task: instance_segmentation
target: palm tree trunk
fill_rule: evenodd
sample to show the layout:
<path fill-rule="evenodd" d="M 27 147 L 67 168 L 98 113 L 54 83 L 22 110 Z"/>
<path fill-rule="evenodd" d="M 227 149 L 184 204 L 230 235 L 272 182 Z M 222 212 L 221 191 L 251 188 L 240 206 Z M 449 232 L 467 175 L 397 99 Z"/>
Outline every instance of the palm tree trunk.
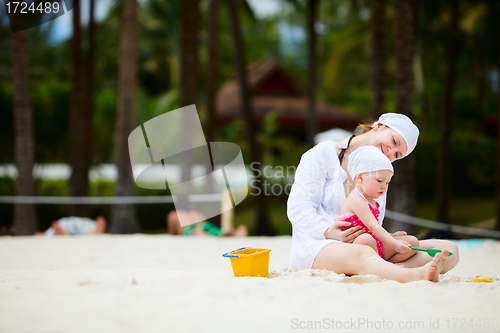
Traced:
<path fill-rule="evenodd" d="M 413 65 L 413 61 L 415 49 L 416 21 L 416 0 L 395 0 L 394 5 L 395 52 L 396 64 L 395 72 L 396 104 L 396 109 L 398 113 L 405 114 L 412 119 L 413 113 L 414 80 Z M 415 214 L 415 155 L 410 155 L 395 163 L 395 174 L 391 182 L 391 190 L 389 198 L 389 209 L 412 216 Z M 398 221 L 392 221 L 389 228 L 393 231 L 400 230 L 404 230 L 412 234 L 416 233 L 414 227 L 403 224 Z"/>
<path fill-rule="evenodd" d="M 387 81 L 386 50 L 385 34 L 386 32 L 386 0 L 371 0 L 370 43 L 370 57 L 371 95 L 371 112 L 373 120 L 377 120 L 385 111 L 385 93 Z"/>
<path fill-rule="evenodd" d="M 240 87 L 241 97 L 247 132 L 247 138 L 250 150 L 251 159 L 251 163 L 258 162 L 259 158 L 258 146 L 255 137 L 255 131 L 253 117 L 253 112 L 247 83 L 243 44 L 242 41 L 238 17 L 235 6 L 234 0 L 228 0 L 234 51 L 235 53 L 235 63 L 238 75 L 238 79 Z M 255 235 L 273 235 L 274 233 L 271 227 L 267 216 L 266 201 L 264 194 L 261 177 L 260 166 L 259 162 L 259 168 L 252 168 L 259 192 L 256 198 L 257 200 Z"/>
<path fill-rule="evenodd" d="M 35 156 L 34 139 L 33 114 L 31 104 L 29 71 L 29 62 L 26 37 L 24 30 L 11 35 L 11 54 L 13 85 L 14 127 L 15 139 L 14 152 L 14 156 L 18 174 L 15 187 L 15 196 L 32 196 L 35 194 L 33 176 L 33 169 Z M 14 204 L 14 211 L 13 232 L 17 235 L 32 235 L 37 229 L 37 224 L 36 209 L 34 205 L 28 204 Z"/>
<path fill-rule="evenodd" d="M 209 8 L 208 27 L 208 65 L 207 88 L 207 127 L 206 136 L 207 142 L 211 142 L 215 140 L 216 120 L 216 109 L 215 100 L 217 85 L 217 74 L 218 68 L 217 64 L 218 58 L 217 46 L 218 42 L 218 22 L 219 0 L 210 0 Z"/>
<path fill-rule="evenodd" d="M 497 203 L 497 209 L 496 222 L 495 229 L 500 231 L 500 88 L 497 94 L 497 150 L 497 169 L 496 167 L 497 173 L 497 195 L 496 199 Z M 500 55 L 498 61 L 498 74 L 500 78 Z M 499 49 L 499 56 L 500 54 L 500 47 Z"/>
<path fill-rule="evenodd" d="M 199 0 L 184 0 L 179 2 L 180 30 L 181 65 L 180 88 L 180 102 L 182 107 L 196 103 L 196 98 L 198 90 L 197 73 L 198 75 L 198 47 L 199 7 Z"/>
<path fill-rule="evenodd" d="M 458 0 L 452 0 L 450 9 L 451 13 L 451 35 L 447 42 L 446 59 L 447 66 L 445 83 L 443 97 L 443 108 L 440 114 L 440 139 L 438 156 L 437 183 L 437 215 L 438 221 L 449 223 L 449 213 L 450 181 L 449 177 L 450 163 L 450 136 L 452 129 L 453 99 L 453 90 L 455 78 L 454 71 L 455 73 L 456 41 L 458 29 Z"/>
<path fill-rule="evenodd" d="M 179 3 L 180 33 L 181 64 L 180 75 L 180 101 L 181 107 L 196 104 L 198 89 L 198 40 L 199 16 L 199 0 L 184 0 Z M 181 176 L 181 182 L 184 183 L 191 180 L 191 174 L 193 162 L 191 154 L 182 154 L 180 158 Z M 193 208 L 187 197 L 187 193 L 193 193 L 194 189 L 188 189 L 184 188 L 184 192 L 176 194 L 180 197 L 176 202 L 176 209 L 189 210 Z M 187 142 L 192 142 L 192 136 L 186 129 L 181 132 L 182 138 L 182 142 L 187 146 L 191 145 Z M 188 120 L 182 117 L 181 124 L 182 128 L 189 127 Z"/>
<path fill-rule="evenodd" d="M 138 38 L 139 28 L 137 8 L 138 7 L 137 0 L 123 0 L 123 25 L 120 44 L 120 61 L 118 107 L 117 113 L 115 145 L 115 161 L 118 171 L 118 177 L 115 189 L 115 196 L 130 196 L 134 194 L 134 185 L 130 160 L 128 150 L 128 136 L 134 128 L 136 123 L 136 105 L 138 65 Z M 140 231 L 140 226 L 137 219 L 135 205 L 127 205 L 114 205 L 112 209 L 110 233 L 134 233 Z"/>
<path fill-rule="evenodd" d="M 69 148 L 69 160 L 72 171 L 69 184 L 71 196 L 87 196 L 89 191 L 88 175 L 90 158 L 86 155 L 90 152 L 87 148 L 90 136 L 87 132 L 90 125 L 88 117 L 87 102 L 85 99 L 85 80 L 86 72 L 84 68 L 85 63 L 81 47 L 82 43 L 82 39 L 80 13 L 80 3 L 76 3 L 73 9 L 73 26 L 72 49 L 72 78 L 71 105 L 69 121 L 69 131 L 70 135 Z M 71 205 L 69 209 L 70 216 L 89 216 L 89 205 Z"/>
<path fill-rule="evenodd" d="M 314 137 L 317 132 L 318 123 L 317 125 L 316 106 L 316 88 L 317 84 L 316 79 L 316 69 L 317 47 L 317 35 L 315 29 L 317 10 L 319 0 L 309 0 L 309 6 L 307 26 L 308 36 L 308 109 L 308 118 L 307 141 L 310 147 L 314 146 Z"/>
<path fill-rule="evenodd" d="M 215 133 L 217 124 L 215 99 L 217 86 L 218 56 L 217 48 L 218 40 L 219 0 L 210 0 L 208 11 L 209 11 L 208 24 L 208 64 L 207 87 L 207 109 L 206 142 L 215 142 Z M 205 193 L 213 193 L 214 189 L 214 183 L 212 178 L 208 177 L 205 187 Z M 213 165 L 208 160 L 206 167 L 209 170 L 213 170 Z"/>
<path fill-rule="evenodd" d="M 90 0 L 90 5 L 88 39 L 88 43 L 89 47 L 87 52 L 85 80 L 86 87 L 85 88 L 85 112 L 84 116 L 85 120 L 85 126 L 84 134 L 85 134 L 83 155 L 86 159 L 85 164 L 87 168 L 87 175 L 92 163 L 92 146 L 93 142 L 92 137 L 92 129 L 94 109 L 94 85 L 95 63 L 95 21 L 94 17 L 95 13 L 95 0 Z M 89 191 L 87 188 L 87 195 L 89 195 Z M 87 179 L 87 185 L 88 183 L 88 177 Z"/>

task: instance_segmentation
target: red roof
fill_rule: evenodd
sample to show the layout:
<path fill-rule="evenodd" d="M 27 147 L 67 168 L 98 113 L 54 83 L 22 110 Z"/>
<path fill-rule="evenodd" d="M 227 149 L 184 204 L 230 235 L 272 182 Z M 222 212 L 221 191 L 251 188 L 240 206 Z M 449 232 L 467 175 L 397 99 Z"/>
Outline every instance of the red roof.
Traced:
<path fill-rule="evenodd" d="M 308 104 L 305 92 L 278 62 L 265 60 L 253 64 L 247 68 L 247 77 L 255 121 L 260 123 L 268 112 L 275 109 L 279 111 L 277 122 L 284 128 L 305 128 L 307 121 Z M 224 123 L 239 119 L 243 119 L 243 115 L 240 90 L 238 81 L 234 79 L 225 83 L 218 91 L 216 101 L 217 117 L 220 122 Z M 349 112 L 341 107 L 317 102 L 316 107 L 319 129 L 333 127 L 354 128 L 362 121 L 364 117 Z"/>

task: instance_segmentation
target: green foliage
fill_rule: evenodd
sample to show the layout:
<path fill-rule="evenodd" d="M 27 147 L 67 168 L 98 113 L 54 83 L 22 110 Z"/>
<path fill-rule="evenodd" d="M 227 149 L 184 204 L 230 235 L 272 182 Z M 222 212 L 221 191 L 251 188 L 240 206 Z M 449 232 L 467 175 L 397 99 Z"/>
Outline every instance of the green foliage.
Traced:
<path fill-rule="evenodd" d="M 451 187 L 450 191 L 454 197 L 489 197 L 494 196 L 494 176 L 496 172 L 496 160 L 491 157 L 496 155 L 496 147 L 495 140 L 479 132 L 461 131 L 453 131 L 450 139 L 451 155 L 451 169 L 449 170 L 451 183 Z M 433 199 L 435 194 L 437 159 L 439 139 L 437 133 L 424 131 L 420 134 L 418 146 L 415 150 L 416 156 L 416 180 L 417 198 L 425 200 Z M 395 167 L 397 171 L 397 161 Z"/>
<path fill-rule="evenodd" d="M 273 110 L 266 115 L 262 123 L 257 129 L 256 137 L 261 153 L 260 162 L 266 165 L 273 166 L 281 166 L 285 167 L 298 165 L 299 160 L 303 153 L 307 151 L 308 147 L 304 142 L 298 142 L 294 137 L 281 133 L 277 121 L 279 114 L 278 110 Z M 235 143 L 240 147 L 245 161 L 250 161 L 250 154 L 247 140 L 245 123 L 241 120 L 236 120 L 224 126 L 220 129 L 220 137 L 222 141 Z"/>
<path fill-rule="evenodd" d="M 495 215 L 496 207 L 495 199 L 491 197 L 468 197 L 466 198 L 460 198 L 452 199 L 450 203 L 450 219 L 452 224 L 462 225 L 476 227 L 474 224 L 486 221 L 490 219 Z M 416 216 L 427 219 L 436 220 L 437 218 L 437 202 L 435 201 L 421 200 L 417 202 L 416 211 Z"/>
<path fill-rule="evenodd" d="M 112 161 L 114 144 L 114 135 L 116 112 L 117 95 L 115 89 L 103 89 L 96 91 L 95 97 L 95 110 L 93 118 L 93 134 L 92 138 L 93 160 L 94 163 L 98 164 Z"/>
<path fill-rule="evenodd" d="M 452 168 L 451 172 L 452 196 L 493 196 L 494 184 L 491 177 L 498 169 L 495 126 L 486 126 L 497 117 L 498 70 L 500 30 L 497 26 L 500 9 L 498 3 L 486 1 L 460 1 L 459 31 L 455 70 L 451 148 Z M 354 113 L 370 117 L 370 103 L 368 42 L 370 13 L 368 0 L 349 1 L 321 1 L 318 11 L 319 25 L 317 70 L 318 78 L 318 100 L 338 105 Z M 439 140 L 439 112 L 443 106 L 443 96 L 447 62 L 445 50 L 450 37 L 449 1 L 418 2 L 417 35 L 416 44 L 414 117 L 421 131 L 419 143 L 416 150 L 417 194 L 418 199 L 433 199 L 435 190 L 435 172 Z M 50 38 L 54 28 L 53 23 L 27 30 L 32 104 L 34 115 L 37 163 L 66 162 L 67 154 L 69 105 L 71 85 L 71 39 L 55 44 Z M 140 3 L 139 88 L 137 103 L 137 124 L 179 107 L 180 48 L 179 39 L 180 20 L 177 0 L 149 0 Z M 256 18 L 241 1 L 238 6 L 247 64 L 265 58 L 280 60 L 303 87 L 307 86 L 307 62 L 308 58 L 306 24 L 308 1 L 298 0 L 298 6 L 283 5 L 283 10 L 272 17 Z M 96 63 L 94 91 L 93 142 L 93 164 L 113 162 L 113 154 L 121 25 L 121 2 L 116 0 L 107 17 L 96 24 Z M 12 79 L 11 75 L 9 33 L 4 8 L 0 5 L 0 163 L 13 163 Z M 255 135 L 262 149 L 262 162 L 273 167 L 297 166 L 307 146 L 282 133 L 277 122 L 278 112 L 270 112 Z M 226 4 L 220 1 L 217 87 L 235 76 L 235 65 L 230 22 Z M 205 126 L 204 103 L 206 99 L 207 53 L 207 2 L 201 1 L 200 7 L 198 108 Z M 393 3 L 388 3 L 386 39 L 388 54 L 388 85 L 386 97 L 386 111 L 395 112 Z M 217 140 L 237 143 L 241 148 L 246 162 L 250 159 L 244 120 L 239 120 L 218 129 Z M 164 227 L 164 216 L 171 207 L 167 205 L 138 205 L 142 222 L 147 228 L 160 229 Z M 37 195 L 67 195 L 66 181 L 37 181 Z M 44 225 L 66 213 L 68 207 L 45 208 L 38 207 Z M 113 182 L 92 182 L 91 195 L 113 195 Z M 13 180 L 0 179 L 0 192 L 4 195 L 13 194 Z M 12 219 L 11 205 L 0 205 L 1 224 Z M 109 206 L 95 206 L 93 213 L 109 214 Z M 284 199 L 274 202 L 283 215 Z M 149 195 L 155 191 L 137 189 L 137 195 Z M 270 183 L 282 181 L 267 177 Z M 253 214 L 249 205 L 246 214 Z"/>
<path fill-rule="evenodd" d="M 54 79 L 50 79 L 41 84 L 34 85 L 32 91 L 32 103 L 33 103 L 36 145 L 35 149 L 36 155 L 37 162 L 63 162 L 66 160 L 68 136 L 67 130 L 68 124 L 70 86 L 68 82 L 61 81 Z"/>
<path fill-rule="evenodd" d="M 179 25 L 178 2 L 169 0 L 153 0 L 145 2 L 140 13 L 140 25 L 141 29 L 140 38 L 140 84 L 150 96 L 157 96 L 173 88 L 178 87 L 178 77 L 179 73 L 178 68 L 179 46 Z"/>
<path fill-rule="evenodd" d="M 308 146 L 302 142 L 296 142 L 296 139 L 291 136 L 279 132 L 279 126 L 277 123 L 277 119 L 279 116 L 279 110 L 271 110 L 265 117 L 260 130 L 257 135 L 257 139 L 262 151 L 262 156 L 261 160 L 263 164 L 271 166 L 281 166 L 285 168 L 289 166 L 296 166 L 298 163 L 302 154 L 308 150 Z"/>
<path fill-rule="evenodd" d="M 158 116 L 159 115 L 176 109 L 180 107 L 179 102 L 179 92 L 177 89 L 173 89 L 168 92 L 162 95 L 158 98 L 156 102 L 156 106 L 154 108 L 154 116 Z"/>

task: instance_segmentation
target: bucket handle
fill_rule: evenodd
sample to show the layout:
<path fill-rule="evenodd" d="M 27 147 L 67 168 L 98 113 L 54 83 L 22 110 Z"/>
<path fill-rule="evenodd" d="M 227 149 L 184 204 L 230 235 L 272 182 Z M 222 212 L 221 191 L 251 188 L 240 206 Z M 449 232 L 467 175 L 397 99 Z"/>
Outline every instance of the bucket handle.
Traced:
<path fill-rule="evenodd" d="M 239 258 L 239 256 L 237 255 L 230 255 L 230 253 L 236 252 L 242 250 L 249 248 L 250 247 L 244 247 L 242 248 L 228 252 L 224 254 L 223 253 L 223 257 L 228 257 Z"/>

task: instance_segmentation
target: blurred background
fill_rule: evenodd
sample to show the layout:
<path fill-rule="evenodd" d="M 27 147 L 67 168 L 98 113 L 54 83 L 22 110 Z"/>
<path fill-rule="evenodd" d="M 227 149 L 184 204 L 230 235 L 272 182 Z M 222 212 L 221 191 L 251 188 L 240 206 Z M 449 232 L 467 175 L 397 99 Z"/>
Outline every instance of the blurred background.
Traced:
<path fill-rule="evenodd" d="M 0 196 L 137 196 L 170 195 L 169 190 L 145 190 L 133 184 L 126 140 L 132 130 L 149 119 L 182 106 L 196 104 L 207 141 L 233 142 L 240 146 L 250 173 L 260 177 L 248 185 L 251 193 L 235 210 L 235 225 L 246 224 L 251 235 L 291 235 L 291 225 L 286 216 L 286 199 L 301 155 L 320 140 L 343 140 L 360 122 L 376 120 L 384 111 L 408 114 L 420 129 L 420 140 L 412 156 L 395 163 L 395 176 L 389 192 L 389 209 L 414 216 L 457 225 L 500 230 L 499 122 L 500 112 L 499 70 L 500 66 L 500 3 L 496 1 L 464 0 L 433 1 L 427 0 L 182 0 L 81 0 L 64 16 L 24 31 L 12 33 L 5 4 L 0 5 Z M 7 201 L 0 203 L 0 227 L 3 234 L 27 235 L 47 229 L 52 221 L 68 215 L 95 217 L 103 214 L 110 222 L 110 233 L 166 233 L 165 217 L 174 204 L 107 205 L 17 204 Z M 386 227 L 417 233 L 426 230 L 386 219 Z M 258 161 L 261 173 L 249 165 Z"/>

